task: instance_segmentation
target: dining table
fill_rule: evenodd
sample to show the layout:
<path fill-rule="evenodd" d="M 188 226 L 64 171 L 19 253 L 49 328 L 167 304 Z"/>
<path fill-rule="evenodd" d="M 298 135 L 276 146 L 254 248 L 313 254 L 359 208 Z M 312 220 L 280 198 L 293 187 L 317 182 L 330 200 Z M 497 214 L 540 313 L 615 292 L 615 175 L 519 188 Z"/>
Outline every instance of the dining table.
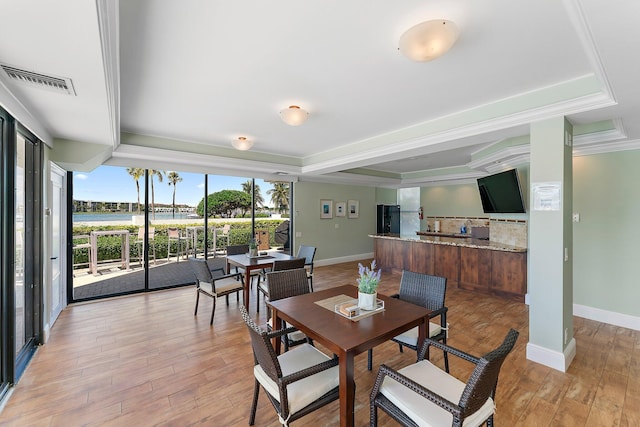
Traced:
<path fill-rule="evenodd" d="M 294 256 L 280 252 L 270 251 L 250 258 L 249 254 L 228 255 L 226 256 L 227 266 L 227 273 L 231 273 L 231 267 L 237 267 L 242 268 L 245 272 L 244 277 L 243 302 L 246 309 L 249 310 L 249 299 L 251 279 L 251 272 L 255 270 L 259 270 L 267 268 L 271 268 L 275 260 L 290 260 L 295 258 Z"/>
<path fill-rule="evenodd" d="M 339 357 L 339 380 L 340 426 L 354 426 L 355 385 L 354 374 L 354 360 L 355 356 L 389 340 L 403 332 L 418 326 L 419 330 L 418 345 L 422 345 L 427 333 L 429 309 L 378 293 L 377 298 L 385 306 L 367 315 L 349 318 L 337 312 L 332 302 L 347 299 L 357 300 L 358 288 L 352 285 L 343 285 L 311 293 L 268 302 L 272 312 L 275 329 L 280 329 L 285 321 L 288 326 L 293 326 L 315 341 L 321 344 Z M 274 345 L 276 353 L 280 354 L 281 338 L 274 338 Z"/>

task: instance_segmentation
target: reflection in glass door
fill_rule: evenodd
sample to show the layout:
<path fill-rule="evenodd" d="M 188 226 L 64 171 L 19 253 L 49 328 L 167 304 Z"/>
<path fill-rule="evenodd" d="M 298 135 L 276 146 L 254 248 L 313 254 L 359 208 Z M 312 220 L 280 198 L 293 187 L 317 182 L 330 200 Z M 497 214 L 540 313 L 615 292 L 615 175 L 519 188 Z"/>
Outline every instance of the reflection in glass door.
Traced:
<path fill-rule="evenodd" d="M 20 376 L 34 351 L 37 343 L 40 329 L 41 265 L 40 246 L 40 185 L 37 178 L 41 169 L 40 148 L 36 140 L 25 132 L 20 131 L 16 137 L 16 147 L 14 209 L 15 245 L 14 258 L 15 335 L 16 379 Z"/>

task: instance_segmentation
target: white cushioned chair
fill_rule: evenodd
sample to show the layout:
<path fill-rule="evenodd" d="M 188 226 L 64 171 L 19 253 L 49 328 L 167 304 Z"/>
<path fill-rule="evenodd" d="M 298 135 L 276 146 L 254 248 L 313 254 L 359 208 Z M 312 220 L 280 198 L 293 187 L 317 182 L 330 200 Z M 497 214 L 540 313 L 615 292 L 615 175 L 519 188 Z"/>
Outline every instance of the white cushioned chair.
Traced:
<path fill-rule="evenodd" d="M 447 279 L 443 277 L 413 272 L 403 270 L 401 279 L 399 293 L 391 296 L 401 300 L 430 309 L 429 319 L 434 319 L 439 318 L 439 322 L 429 322 L 429 338 L 440 341 L 445 345 L 448 335 L 447 313 L 448 309 L 445 305 L 446 283 Z M 391 339 L 398 344 L 401 353 L 404 346 L 418 352 L 418 328 L 416 327 L 397 336 Z M 368 370 L 372 370 L 373 349 L 368 350 Z M 445 351 L 444 356 L 445 371 L 449 373 L 449 366 L 447 353 Z"/>
<path fill-rule="evenodd" d="M 249 425 L 254 425 L 260 386 L 264 389 L 278 416 L 280 423 L 286 426 L 293 421 L 339 398 L 339 380 L 338 361 L 337 357 L 331 358 L 309 344 L 303 344 L 277 356 L 270 339 L 290 333 L 294 328 L 288 328 L 276 331 L 270 333 L 260 328 L 249 316 L 244 306 L 240 305 L 240 311 L 249 331 L 254 355 L 254 374 L 255 380 L 253 400 L 250 416 Z"/>
<path fill-rule="evenodd" d="M 205 259 L 189 258 L 189 262 L 196 279 L 196 302 L 194 315 L 197 315 L 200 294 L 213 298 L 213 303 L 210 322 L 212 326 L 217 300 L 220 297 L 225 296 L 227 305 L 229 305 L 228 294 L 236 293 L 237 300 L 239 300 L 239 292 L 243 290 L 243 282 L 241 273 L 224 274 L 214 277 L 209 265 Z"/>
<path fill-rule="evenodd" d="M 515 344 L 519 333 L 511 328 L 500 347 L 478 358 L 428 338 L 419 353 L 418 362 L 397 371 L 381 364 L 370 398 L 370 426 L 377 426 L 377 408 L 382 409 L 403 426 L 439 427 L 448 425 L 470 427 L 483 425 L 486 421 L 488 426 L 492 426 L 495 409 L 495 394 L 499 372 L 503 362 Z M 464 383 L 424 359 L 429 346 L 433 346 L 476 365 L 468 381 Z"/>

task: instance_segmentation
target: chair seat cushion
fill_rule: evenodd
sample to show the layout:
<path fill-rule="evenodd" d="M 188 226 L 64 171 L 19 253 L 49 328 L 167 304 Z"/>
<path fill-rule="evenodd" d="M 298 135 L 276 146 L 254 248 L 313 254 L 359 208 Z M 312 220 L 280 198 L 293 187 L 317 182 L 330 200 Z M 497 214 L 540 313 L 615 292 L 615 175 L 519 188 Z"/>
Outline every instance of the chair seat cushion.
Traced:
<path fill-rule="evenodd" d="M 227 278 L 223 279 L 217 280 L 215 282 L 216 296 L 223 296 L 230 293 L 242 290 L 243 288 L 243 283 L 238 281 L 233 278 Z M 200 282 L 200 288 L 208 294 L 213 296 L 212 284 L 204 282 Z"/>
<path fill-rule="evenodd" d="M 418 336 L 420 328 L 416 327 L 393 338 L 395 340 L 413 347 L 417 347 Z M 436 323 L 430 322 L 429 325 L 429 337 L 433 337 L 439 334 L 442 330 L 442 326 Z"/>
<path fill-rule="evenodd" d="M 290 413 L 295 413 L 321 397 L 339 385 L 339 376 L 338 367 L 336 366 L 288 385 L 287 390 Z M 332 359 L 311 345 L 305 343 L 278 356 L 283 375 L 284 376 Z M 280 396 L 278 386 L 263 370 L 259 365 L 255 365 L 254 370 L 254 375 L 267 392 L 280 402 Z"/>
<path fill-rule="evenodd" d="M 288 334 L 287 335 L 287 336 L 290 342 L 294 342 L 301 341 L 306 339 L 306 335 L 300 331 L 298 330 L 297 330 Z M 274 329 L 273 324 L 273 318 L 270 318 L 268 322 L 268 323 L 272 330 Z"/>
<path fill-rule="evenodd" d="M 386 377 L 379 391 L 420 426 L 427 427 L 437 427 L 452 424 L 453 416 L 447 411 L 392 379 Z M 465 388 L 465 383 L 450 375 L 428 361 L 424 360 L 397 371 L 434 392 L 457 404 Z M 489 398 L 481 408 L 464 420 L 463 426 L 468 427 L 479 426 L 496 411 L 493 399 Z"/>

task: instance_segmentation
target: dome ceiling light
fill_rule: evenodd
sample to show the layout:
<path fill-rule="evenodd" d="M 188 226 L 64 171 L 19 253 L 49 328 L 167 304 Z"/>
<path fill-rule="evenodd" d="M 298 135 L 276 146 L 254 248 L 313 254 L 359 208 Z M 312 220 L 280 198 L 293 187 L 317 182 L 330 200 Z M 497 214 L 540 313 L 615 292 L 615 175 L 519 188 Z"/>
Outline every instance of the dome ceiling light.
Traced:
<path fill-rule="evenodd" d="M 233 141 L 232 144 L 234 148 L 241 151 L 245 151 L 250 149 L 253 145 L 253 141 L 248 140 L 246 137 L 238 137 L 238 139 Z"/>
<path fill-rule="evenodd" d="M 459 31 L 455 23 L 451 21 L 441 19 L 426 21 L 416 25 L 407 30 L 400 38 L 399 43 L 399 49 L 405 56 L 414 61 L 421 62 L 430 61 L 439 57 L 448 51 L 456 41 L 459 35 Z"/>
<path fill-rule="evenodd" d="M 296 126 L 300 125 L 306 121 L 308 117 L 308 112 L 298 106 L 294 105 L 280 111 L 281 119 L 287 124 L 291 126 Z"/>

